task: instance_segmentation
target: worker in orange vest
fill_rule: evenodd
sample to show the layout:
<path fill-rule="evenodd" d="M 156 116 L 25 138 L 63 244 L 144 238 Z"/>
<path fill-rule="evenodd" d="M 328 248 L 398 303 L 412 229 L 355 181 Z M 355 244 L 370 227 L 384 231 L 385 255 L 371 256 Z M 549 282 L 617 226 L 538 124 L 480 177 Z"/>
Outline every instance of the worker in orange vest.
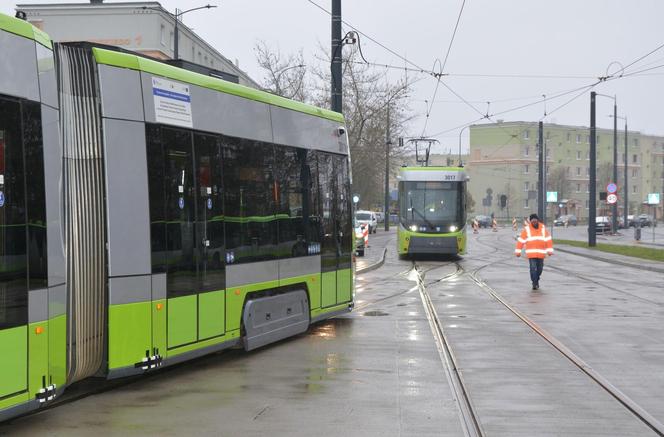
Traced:
<path fill-rule="evenodd" d="M 544 224 L 540 223 L 537 214 L 531 214 L 529 220 L 529 224 L 522 230 L 521 235 L 517 240 L 515 254 L 517 257 L 521 257 L 521 253 L 525 246 L 526 255 L 529 261 L 530 273 L 532 284 L 532 290 L 539 290 L 539 281 L 542 273 L 545 255 L 549 256 L 553 255 L 553 244 L 551 236 Z"/>

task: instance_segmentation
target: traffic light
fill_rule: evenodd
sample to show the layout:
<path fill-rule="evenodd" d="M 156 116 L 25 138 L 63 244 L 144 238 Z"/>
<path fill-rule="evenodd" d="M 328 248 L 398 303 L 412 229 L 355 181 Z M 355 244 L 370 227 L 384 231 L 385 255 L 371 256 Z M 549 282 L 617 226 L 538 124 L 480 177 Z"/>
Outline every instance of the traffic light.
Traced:
<path fill-rule="evenodd" d="M 507 200 L 507 196 L 503 194 L 503 195 L 500 196 L 500 205 L 501 209 L 502 209 L 506 207 Z"/>
<path fill-rule="evenodd" d="M 607 199 L 607 192 L 600 192 L 599 195 L 599 200 L 602 201 L 606 201 Z"/>

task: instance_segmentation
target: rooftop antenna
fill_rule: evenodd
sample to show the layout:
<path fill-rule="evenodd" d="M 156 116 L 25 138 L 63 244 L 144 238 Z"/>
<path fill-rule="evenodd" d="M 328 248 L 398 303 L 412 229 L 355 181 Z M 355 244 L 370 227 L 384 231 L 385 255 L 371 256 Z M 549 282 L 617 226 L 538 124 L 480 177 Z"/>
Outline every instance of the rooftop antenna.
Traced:
<path fill-rule="evenodd" d="M 431 147 L 434 144 L 439 144 L 438 139 L 420 137 L 422 138 L 417 138 L 409 139 L 408 142 L 410 144 L 414 144 L 416 155 L 416 163 L 426 168 L 429 164 L 429 159 Z"/>

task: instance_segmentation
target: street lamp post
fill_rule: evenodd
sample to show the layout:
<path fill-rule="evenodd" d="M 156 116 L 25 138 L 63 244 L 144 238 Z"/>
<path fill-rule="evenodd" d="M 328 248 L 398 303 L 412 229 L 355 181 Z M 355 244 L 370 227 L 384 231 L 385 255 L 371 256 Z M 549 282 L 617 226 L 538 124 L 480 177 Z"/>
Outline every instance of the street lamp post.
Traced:
<path fill-rule="evenodd" d="M 178 23 L 181 16 L 189 12 L 202 9 L 206 9 L 217 8 L 217 6 L 208 4 L 207 5 L 193 8 L 186 10 L 182 11 L 176 8 L 174 14 L 162 8 L 154 8 L 146 6 L 141 7 L 144 10 L 154 10 L 168 13 L 174 20 L 174 30 L 173 34 L 174 40 L 174 44 L 173 59 L 175 60 L 179 59 L 179 30 Z"/>
<path fill-rule="evenodd" d="M 296 68 L 303 68 L 306 66 L 303 64 L 297 64 L 299 65 L 295 65 L 286 67 L 279 71 L 275 78 L 275 94 L 282 96 L 282 91 L 280 85 L 280 79 L 283 73 L 289 70 Z M 296 94 L 300 87 L 298 85 L 298 88 L 295 93 Z M 291 98 L 295 96 L 292 96 L 288 98 Z"/>
<path fill-rule="evenodd" d="M 624 200 L 624 209 L 623 214 L 624 226 L 626 230 L 629 226 L 628 217 L 628 154 L 628 138 L 627 117 L 621 117 L 614 113 L 614 116 L 608 116 L 614 118 L 614 124 L 616 119 L 620 119 L 625 121 L 624 142 L 624 186 L 623 188 L 624 192 L 623 196 Z M 615 130 L 615 123 L 614 128 Z"/>

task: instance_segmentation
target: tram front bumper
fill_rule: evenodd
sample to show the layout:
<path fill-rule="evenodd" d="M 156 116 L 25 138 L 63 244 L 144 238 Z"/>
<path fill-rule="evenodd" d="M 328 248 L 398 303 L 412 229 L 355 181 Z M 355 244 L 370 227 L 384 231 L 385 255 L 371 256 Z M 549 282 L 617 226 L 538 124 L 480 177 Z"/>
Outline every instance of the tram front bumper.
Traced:
<path fill-rule="evenodd" d="M 409 241 L 408 252 L 411 253 L 440 254 L 458 254 L 458 244 L 456 236 L 442 237 L 431 237 L 411 236 Z"/>

